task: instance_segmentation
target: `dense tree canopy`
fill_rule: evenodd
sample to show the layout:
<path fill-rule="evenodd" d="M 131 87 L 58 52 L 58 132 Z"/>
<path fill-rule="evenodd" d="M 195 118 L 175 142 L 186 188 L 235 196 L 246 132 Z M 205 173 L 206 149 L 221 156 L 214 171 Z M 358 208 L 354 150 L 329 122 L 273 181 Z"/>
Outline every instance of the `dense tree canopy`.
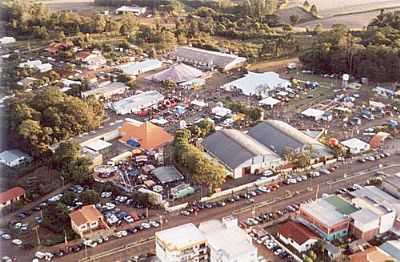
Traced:
<path fill-rule="evenodd" d="M 333 73 L 349 73 L 357 77 L 367 77 L 372 80 L 381 82 L 394 81 L 400 80 L 400 39 L 400 22 L 400 12 L 382 13 L 377 18 L 372 21 L 368 30 L 357 33 L 351 32 L 343 26 L 337 26 L 332 30 L 319 33 L 312 47 L 306 50 L 299 58 L 306 67 L 316 72 Z"/>
<path fill-rule="evenodd" d="M 85 101 L 75 97 L 69 96 L 61 92 L 58 88 L 51 87 L 35 94 L 17 98 L 10 103 L 9 110 L 10 134 L 14 141 L 30 151 L 35 156 L 44 155 L 48 154 L 49 146 L 84 132 L 92 130 L 100 125 L 104 113 L 102 104 L 96 100 L 91 98 Z"/>

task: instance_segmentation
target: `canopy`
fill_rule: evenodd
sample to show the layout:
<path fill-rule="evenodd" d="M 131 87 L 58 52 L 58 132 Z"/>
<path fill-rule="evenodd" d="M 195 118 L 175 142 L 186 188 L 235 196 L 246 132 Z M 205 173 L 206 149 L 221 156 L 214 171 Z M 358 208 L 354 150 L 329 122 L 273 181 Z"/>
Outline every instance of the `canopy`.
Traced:
<path fill-rule="evenodd" d="M 151 76 L 151 79 L 160 82 L 170 80 L 168 81 L 173 81 L 177 83 L 185 82 L 191 80 L 201 77 L 203 74 L 203 72 L 193 67 L 181 63 L 174 65 L 167 69 L 155 74 Z"/>
<path fill-rule="evenodd" d="M 260 105 L 266 105 L 272 107 L 277 104 L 281 102 L 281 101 L 272 97 L 268 97 L 260 101 L 259 102 Z"/>

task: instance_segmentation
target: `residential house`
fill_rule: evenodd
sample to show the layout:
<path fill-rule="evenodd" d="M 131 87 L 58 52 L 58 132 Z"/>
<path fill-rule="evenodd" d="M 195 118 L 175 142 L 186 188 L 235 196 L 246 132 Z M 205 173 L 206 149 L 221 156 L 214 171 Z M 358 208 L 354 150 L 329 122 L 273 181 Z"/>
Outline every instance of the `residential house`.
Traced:
<path fill-rule="evenodd" d="M 101 53 L 100 51 L 95 50 L 91 52 L 87 51 L 84 51 L 77 53 L 76 58 L 82 63 L 83 67 L 85 67 L 90 70 L 94 70 L 106 65 L 107 61 Z"/>
<path fill-rule="evenodd" d="M 26 62 L 21 63 L 17 66 L 20 68 L 31 68 L 37 70 L 41 73 L 44 73 L 49 71 L 52 70 L 52 65 L 49 63 L 42 63 L 42 61 L 38 60 L 29 60 Z"/>
<path fill-rule="evenodd" d="M 134 6 L 125 6 L 123 5 L 115 10 L 115 13 L 118 14 L 122 14 L 131 13 L 137 16 L 139 16 L 145 14 L 147 9 L 146 7 Z"/>
<path fill-rule="evenodd" d="M 302 253 L 307 251 L 321 238 L 308 228 L 302 224 L 294 221 L 289 221 L 280 225 L 278 229 L 277 234 L 280 240 L 287 245 L 289 245 L 294 248 L 297 252 Z"/>
<path fill-rule="evenodd" d="M 104 220 L 102 213 L 96 209 L 95 205 L 88 205 L 70 213 L 69 216 L 71 220 L 71 226 L 75 233 L 79 235 L 82 238 L 84 238 L 85 234 L 89 234 L 99 229 L 107 229 L 108 227 L 107 223 Z"/>
<path fill-rule="evenodd" d="M 341 142 L 341 144 L 347 148 L 351 154 L 358 154 L 363 153 L 369 150 L 370 150 L 370 145 L 367 143 L 357 138 L 352 138 Z"/>
<path fill-rule="evenodd" d="M 17 149 L 12 149 L 14 150 L 7 150 L 0 153 L 0 163 L 1 163 L 9 167 L 17 167 L 21 165 L 29 163 L 32 161 L 32 157 Z"/>
<path fill-rule="evenodd" d="M 17 201 L 20 200 L 25 197 L 25 190 L 21 187 L 15 187 L 3 192 L 1 192 L 0 195 L 0 210 L 7 206 L 8 206 Z"/>

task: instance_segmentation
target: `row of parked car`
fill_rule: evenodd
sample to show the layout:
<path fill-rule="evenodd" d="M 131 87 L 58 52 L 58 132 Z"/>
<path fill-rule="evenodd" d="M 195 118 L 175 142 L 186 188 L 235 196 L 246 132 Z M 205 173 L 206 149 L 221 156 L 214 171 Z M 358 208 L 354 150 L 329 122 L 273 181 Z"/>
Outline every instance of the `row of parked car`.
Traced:
<path fill-rule="evenodd" d="M 181 215 L 188 216 L 197 212 L 198 212 L 203 209 L 207 209 L 221 207 L 226 206 L 227 204 L 236 202 L 241 200 L 244 199 L 248 201 L 248 203 L 253 203 L 254 201 L 254 197 L 262 194 L 271 192 L 277 190 L 279 187 L 278 183 L 273 185 L 265 186 L 260 186 L 258 187 L 254 190 L 250 190 L 246 192 L 240 194 L 232 195 L 229 197 L 225 199 L 219 201 L 211 202 L 203 202 L 193 203 L 190 205 L 185 209 L 180 212 Z"/>
<path fill-rule="evenodd" d="M 359 162 L 364 163 L 368 161 L 375 161 L 380 159 L 385 158 L 390 156 L 390 153 L 377 153 L 379 154 L 371 155 L 358 159 Z"/>
<path fill-rule="evenodd" d="M 271 234 L 268 233 L 262 236 L 259 236 L 251 231 L 250 230 L 249 234 L 253 239 L 253 240 L 259 244 L 264 246 L 271 251 L 274 255 L 278 256 L 285 261 L 295 261 L 293 257 L 287 252 L 283 249 L 281 245 L 276 241 L 274 239 Z"/>

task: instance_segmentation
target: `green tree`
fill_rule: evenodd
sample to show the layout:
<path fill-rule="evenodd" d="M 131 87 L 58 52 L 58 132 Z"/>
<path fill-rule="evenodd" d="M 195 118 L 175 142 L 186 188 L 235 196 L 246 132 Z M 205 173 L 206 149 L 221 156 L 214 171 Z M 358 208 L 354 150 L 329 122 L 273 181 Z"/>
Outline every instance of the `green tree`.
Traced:
<path fill-rule="evenodd" d="M 290 19 L 290 21 L 292 25 L 296 25 L 300 20 L 300 17 L 298 15 L 294 14 L 289 17 Z"/>
<path fill-rule="evenodd" d="M 79 144 L 71 141 L 67 141 L 65 142 L 61 142 L 58 147 L 57 147 L 53 156 L 53 167 L 57 169 L 59 169 L 65 167 L 69 163 L 77 160 L 80 156 L 81 148 Z"/>
<path fill-rule="evenodd" d="M 70 220 L 68 214 L 69 213 L 68 209 L 66 205 L 60 202 L 56 204 L 49 204 L 47 208 L 43 211 L 43 225 L 48 228 L 54 232 L 60 233 L 64 230 L 70 228 Z"/>
<path fill-rule="evenodd" d="M 76 198 L 77 198 L 77 194 L 71 191 L 66 191 L 68 192 L 65 192 L 62 198 L 62 202 L 66 204 L 67 205 L 71 206 Z"/>
<path fill-rule="evenodd" d="M 314 3 L 311 7 L 310 12 L 312 15 L 317 16 L 318 16 L 318 10 L 316 5 Z"/>
<path fill-rule="evenodd" d="M 303 4 L 303 7 L 308 10 L 310 7 L 310 3 L 306 0 L 305 0 Z"/>
<path fill-rule="evenodd" d="M 88 189 L 90 190 L 84 190 L 86 191 L 82 192 L 80 196 L 83 203 L 86 205 L 96 204 L 100 202 L 100 197 L 98 193 L 96 191 L 92 190 Z"/>
<path fill-rule="evenodd" d="M 248 115 L 250 119 L 250 120 L 255 121 L 257 121 L 261 119 L 263 113 L 263 109 L 259 107 L 255 107 L 251 108 L 248 112 Z"/>

